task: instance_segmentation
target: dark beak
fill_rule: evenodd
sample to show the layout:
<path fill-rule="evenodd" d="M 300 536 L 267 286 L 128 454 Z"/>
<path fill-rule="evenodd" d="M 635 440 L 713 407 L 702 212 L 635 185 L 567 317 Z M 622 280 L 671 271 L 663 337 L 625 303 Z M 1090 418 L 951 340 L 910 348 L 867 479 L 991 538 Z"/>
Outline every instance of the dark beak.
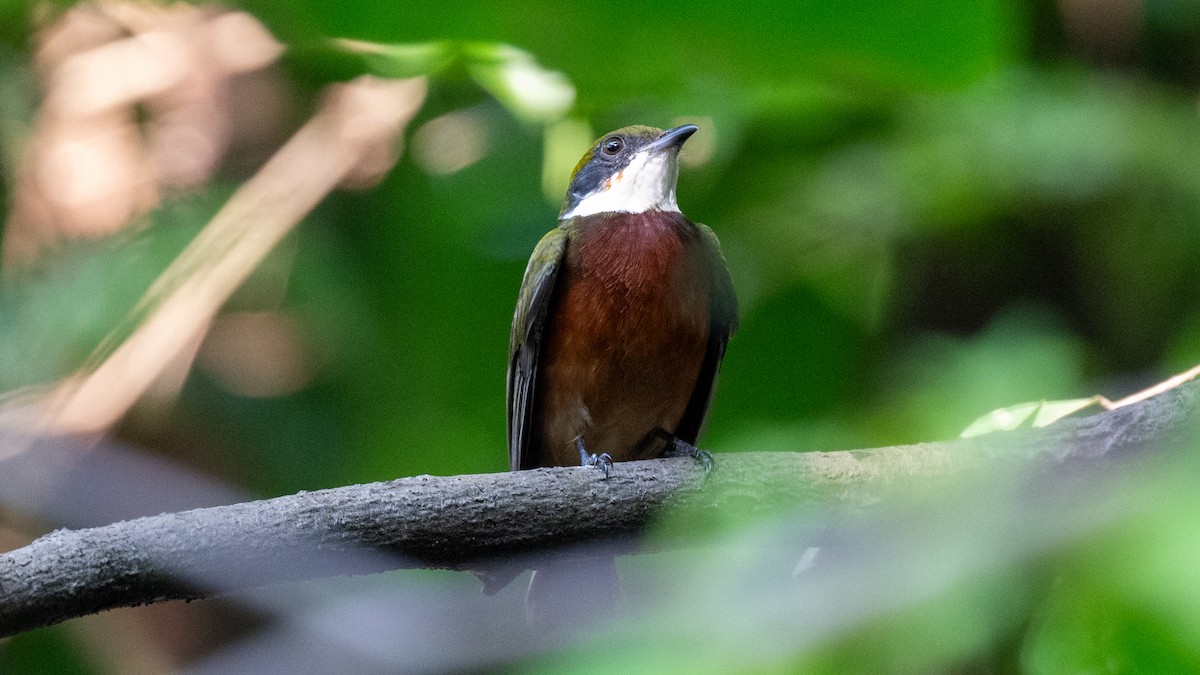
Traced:
<path fill-rule="evenodd" d="M 656 151 L 665 150 L 669 148 L 678 148 L 693 134 L 700 129 L 698 126 L 691 124 L 686 124 L 664 131 L 659 138 L 644 146 L 643 150 Z"/>

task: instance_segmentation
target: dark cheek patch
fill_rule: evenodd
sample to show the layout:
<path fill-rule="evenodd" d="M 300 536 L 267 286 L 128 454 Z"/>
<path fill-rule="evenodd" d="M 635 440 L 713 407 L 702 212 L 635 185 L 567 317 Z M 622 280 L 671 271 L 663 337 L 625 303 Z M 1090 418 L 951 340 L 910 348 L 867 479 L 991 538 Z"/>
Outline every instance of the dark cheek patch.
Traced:
<path fill-rule="evenodd" d="M 565 211 L 569 211 L 575 207 L 583 197 L 601 188 L 607 189 L 618 180 L 632 157 L 623 155 L 610 165 L 594 159 L 583 166 L 576 174 L 568 190 L 567 205 Z"/>

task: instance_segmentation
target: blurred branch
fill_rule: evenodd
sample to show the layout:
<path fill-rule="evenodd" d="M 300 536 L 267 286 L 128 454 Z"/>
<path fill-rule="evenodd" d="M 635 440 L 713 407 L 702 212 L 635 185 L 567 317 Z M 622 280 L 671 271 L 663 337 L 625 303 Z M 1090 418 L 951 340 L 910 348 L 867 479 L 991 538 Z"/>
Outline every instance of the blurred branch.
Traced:
<path fill-rule="evenodd" d="M 615 542 L 619 552 L 634 552 L 637 537 L 663 507 L 681 507 L 703 519 L 731 510 L 752 515 L 789 506 L 826 507 L 845 513 L 889 503 L 888 492 L 904 480 L 925 480 L 998 465 L 1066 473 L 1128 459 L 1152 443 L 1168 442 L 1196 418 L 1200 385 L 1193 382 L 1138 404 L 1084 418 L 1065 420 L 1049 427 L 945 442 L 826 453 L 754 453 L 720 456 L 709 479 L 690 459 L 675 459 L 620 463 L 607 481 L 598 472 L 572 467 L 494 474 L 441 477 L 421 476 L 143 518 L 92 529 L 56 531 L 20 549 L 0 555 L 0 635 L 8 635 L 111 608 L 175 599 L 192 599 L 235 590 L 299 580 L 415 567 L 467 569 L 500 559 L 599 540 Z"/>

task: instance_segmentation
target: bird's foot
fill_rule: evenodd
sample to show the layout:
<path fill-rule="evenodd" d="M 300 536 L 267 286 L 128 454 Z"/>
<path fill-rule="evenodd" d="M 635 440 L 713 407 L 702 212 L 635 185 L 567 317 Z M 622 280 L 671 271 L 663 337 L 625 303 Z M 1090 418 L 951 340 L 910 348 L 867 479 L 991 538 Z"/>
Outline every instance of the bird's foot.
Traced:
<path fill-rule="evenodd" d="M 606 481 L 609 476 L 613 463 L 611 456 L 607 453 L 594 454 L 587 451 L 580 437 L 576 442 L 580 455 L 581 466 L 595 468 L 602 470 Z"/>
<path fill-rule="evenodd" d="M 691 457 L 703 466 L 706 475 L 712 472 L 714 465 L 714 461 L 711 455 L 708 451 L 699 449 L 691 444 L 674 437 L 672 437 L 667 446 L 660 456 L 663 457 Z"/>

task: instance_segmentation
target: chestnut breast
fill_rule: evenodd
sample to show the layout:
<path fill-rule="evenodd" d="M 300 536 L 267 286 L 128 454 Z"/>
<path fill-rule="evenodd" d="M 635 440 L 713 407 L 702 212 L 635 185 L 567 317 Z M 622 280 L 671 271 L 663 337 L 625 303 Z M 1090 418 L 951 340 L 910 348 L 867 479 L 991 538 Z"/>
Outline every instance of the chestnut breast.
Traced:
<path fill-rule="evenodd" d="M 662 446 L 642 443 L 657 427 L 673 434 L 695 389 L 707 343 L 710 324 L 710 282 L 698 232 L 681 214 L 652 211 L 638 214 L 613 213 L 577 218 L 550 313 L 541 365 L 535 418 L 543 465 L 576 465 L 580 459 L 574 440 L 581 437 L 589 453 L 609 453 L 615 461 L 647 458 Z"/>

